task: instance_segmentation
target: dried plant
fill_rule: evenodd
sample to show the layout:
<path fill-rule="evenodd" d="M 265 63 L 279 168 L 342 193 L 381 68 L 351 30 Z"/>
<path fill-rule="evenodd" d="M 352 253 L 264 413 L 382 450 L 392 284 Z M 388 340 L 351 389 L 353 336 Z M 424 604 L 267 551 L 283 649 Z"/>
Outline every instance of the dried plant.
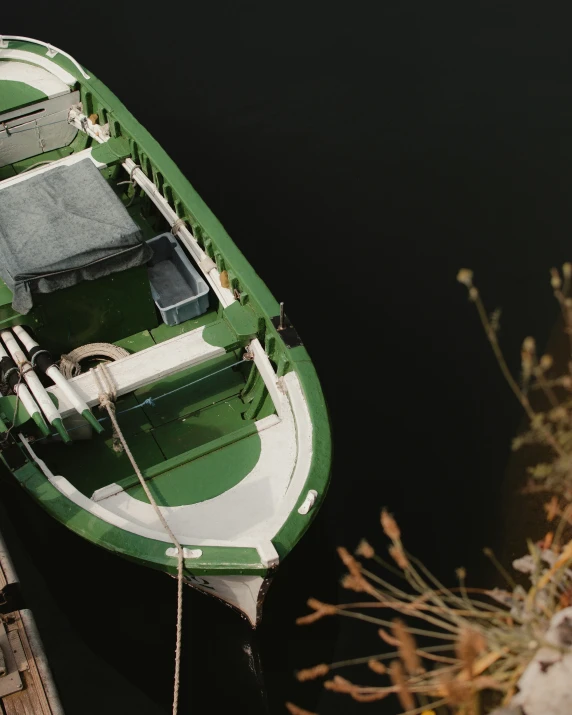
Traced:
<path fill-rule="evenodd" d="M 517 450 L 526 445 L 539 445 L 546 448 L 546 459 L 528 468 L 529 480 L 526 491 L 546 491 L 561 495 L 568 501 L 572 501 L 572 299 L 570 295 L 572 284 L 572 263 L 565 263 L 562 267 L 562 276 L 557 268 L 551 269 L 551 286 L 562 313 L 563 329 L 568 347 L 568 354 L 564 370 L 558 370 L 553 356 L 546 354 L 538 357 L 535 340 L 531 337 L 526 337 L 521 346 L 521 378 L 514 377 L 509 369 L 498 340 L 499 310 L 489 317 L 477 288 L 474 284 L 472 270 L 461 268 L 456 279 L 467 287 L 469 300 L 474 303 L 487 337 L 503 374 L 513 392 L 523 407 L 529 421 L 529 429 L 513 441 L 513 449 Z M 543 400 L 533 399 L 534 391 L 542 395 Z M 542 409 L 534 405 L 541 402 Z"/>
<path fill-rule="evenodd" d="M 530 543 L 528 555 L 514 561 L 513 568 L 531 578 L 528 591 L 500 568 L 509 581 L 507 589 L 478 589 L 465 586 L 465 569 L 457 569 L 458 586 L 447 589 L 413 556 L 405 550 L 398 525 L 392 515 L 383 509 L 381 517 L 383 531 L 390 541 L 389 549 L 404 584 L 398 585 L 375 572 L 375 564 L 387 565 L 367 542 L 362 541 L 356 552 L 364 561 L 358 559 L 342 547 L 337 550 L 349 573 L 341 581 L 345 588 L 368 595 L 369 600 L 332 605 L 311 598 L 307 603 L 312 612 L 296 620 L 299 625 L 310 624 L 324 617 L 334 615 L 357 619 L 376 625 L 381 640 L 394 650 L 345 661 L 319 665 L 297 672 L 298 680 L 303 681 L 329 676 L 323 684 L 326 689 L 348 695 L 358 702 L 370 702 L 396 695 L 404 715 L 419 715 L 443 707 L 463 715 L 481 714 L 480 695 L 485 691 L 494 695 L 497 702 L 508 703 L 515 693 L 518 680 L 539 649 L 547 645 L 545 638 L 553 616 L 571 604 L 572 596 L 572 541 L 562 546 L 559 541 L 567 519 L 560 513 L 555 531 L 550 531 L 538 544 Z M 334 672 L 359 663 L 385 680 L 383 684 L 359 685 Z M 394 613 L 385 618 L 371 614 L 382 609 Z M 290 713 L 306 713 L 289 704 Z"/>
<path fill-rule="evenodd" d="M 392 651 L 308 668 L 297 673 L 300 682 L 325 677 L 324 687 L 362 702 L 378 701 L 392 695 L 397 698 L 403 715 L 433 715 L 439 707 L 460 715 L 480 715 L 484 710 L 482 695 L 487 693 L 487 705 L 508 707 L 494 712 L 534 715 L 563 715 L 568 712 L 572 694 L 572 540 L 568 541 L 572 522 L 572 264 L 565 263 L 561 274 L 556 268 L 551 270 L 551 285 L 562 312 L 564 331 L 569 347 L 565 371 L 556 369 L 553 355 L 538 356 L 534 338 L 526 337 L 521 348 L 521 376 L 513 377 L 498 342 L 500 310 L 488 316 L 470 270 L 461 269 L 456 279 L 466 286 L 502 372 L 529 419 L 529 429 L 513 441 L 514 450 L 530 444 L 546 449 L 546 458 L 528 470 L 530 478 L 526 491 L 550 491 L 553 497 L 543 506 L 552 529 L 538 543 L 528 542 L 528 554 L 512 562 L 514 570 L 526 575 L 530 582 L 528 589 L 516 583 L 490 550 L 484 549 L 508 585 L 505 589 L 467 588 L 465 569 L 457 569 L 458 586 L 445 588 L 419 560 L 405 550 L 398 524 L 389 511 L 381 511 L 381 526 L 390 543 L 388 551 L 394 565 L 381 558 L 369 543 L 362 540 L 353 556 L 342 546 L 337 551 L 348 572 L 341 581 L 343 588 L 365 595 L 369 600 L 331 605 L 309 598 L 310 613 L 297 619 L 299 625 L 310 624 L 327 616 L 336 615 L 361 620 L 376 626 L 380 638 Z M 385 681 L 381 684 L 359 685 L 334 672 L 360 663 Z M 314 715 L 289 704 L 288 709 L 294 715 Z M 385 619 L 371 613 L 381 609 L 393 612 Z M 384 568 L 385 577 L 374 571 L 376 565 Z M 397 586 L 392 575 L 404 580 Z"/>

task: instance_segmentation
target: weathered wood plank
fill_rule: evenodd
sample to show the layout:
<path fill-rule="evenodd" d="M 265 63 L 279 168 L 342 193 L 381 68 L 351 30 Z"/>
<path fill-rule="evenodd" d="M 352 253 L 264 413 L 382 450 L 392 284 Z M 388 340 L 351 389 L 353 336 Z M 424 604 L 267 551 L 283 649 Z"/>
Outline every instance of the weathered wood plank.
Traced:
<path fill-rule="evenodd" d="M 62 715 L 61 707 L 31 612 L 27 609 L 2 615 L 0 623 L 0 633 L 2 637 L 2 647 L 9 673 L 1 679 L 10 678 L 15 686 L 5 689 L 5 694 L 0 697 L 0 715 Z M 4 542 L 0 533 L 0 589 L 9 584 L 19 583 Z"/>

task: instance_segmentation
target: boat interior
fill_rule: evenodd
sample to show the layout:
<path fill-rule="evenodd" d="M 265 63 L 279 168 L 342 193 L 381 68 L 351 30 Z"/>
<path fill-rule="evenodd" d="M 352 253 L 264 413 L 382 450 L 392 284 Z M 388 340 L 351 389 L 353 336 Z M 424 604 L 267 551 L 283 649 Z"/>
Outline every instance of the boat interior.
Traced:
<path fill-rule="evenodd" d="M 261 524 L 267 524 L 267 540 L 285 518 L 278 505 L 292 481 L 300 445 L 296 437 L 295 399 L 302 405 L 300 389 L 285 357 L 275 358 L 260 321 L 235 277 L 204 239 L 199 242 L 185 218 L 185 211 L 164 177 L 134 143 L 110 134 L 110 117 L 75 85 L 37 66 L 34 82 L 48 99 L 20 90 L 21 96 L 3 94 L 0 103 L 0 225 L 6 205 L 2 198 L 65 174 L 81 164 L 97 170 L 125 214 L 137 226 L 137 242 L 148 247 L 150 257 L 145 262 L 50 290 L 50 273 L 44 283 L 45 291 L 32 289 L 32 306 L 26 314 L 14 309 L 15 292 L 8 282 L 0 281 L 0 331 L 9 331 L 24 350 L 12 327 L 21 324 L 42 350 L 48 350 L 104 429 L 99 435 L 76 411 L 49 375 L 37 373 L 58 409 L 70 441 L 66 443 L 52 428 L 48 437 L 24 415 L 15 395 L 0 397 L 0 417 L 19 434 L 29 453 L 49 478 L 65 480 L 65 489 L 83 509 L 95 504 L 106 510 L 109 523 L 129 521 L 136 532 L 162 532 L 125 452 L 119 448 L 106 412 L 99 404 L 102 388 L 97 366 L 102 364 L 115 398 L 115 410 L 122 431 L 158 504 L 165 507 L 172 526 L 183 543 L 260 545 Z M 23 68 L 15 62 L 0 62 L 0 79 Z M 105 343 L 108 350 L 86 349 L 86 355 L 78 358 L 77 348 Z M 311 424 L 304 408 L 305 439 L 311 440 Z M 57 204 L 60 200 L 52 184 L 45 192 Z M 109 344 L 117 351 L 110 359 Z"/>

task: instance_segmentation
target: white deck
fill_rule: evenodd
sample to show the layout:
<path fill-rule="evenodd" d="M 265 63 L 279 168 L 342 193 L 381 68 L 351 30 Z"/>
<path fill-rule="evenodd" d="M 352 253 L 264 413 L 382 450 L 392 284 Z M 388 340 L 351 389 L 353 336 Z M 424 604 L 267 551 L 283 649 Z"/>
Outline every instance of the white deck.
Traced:
<path fill-rule="evenodd" d="M 70 87 L 74 85 L 76 81 L 75 77 L 47 57 L 42 56 L 32 52 L 16 49 L 12 49 L 0 45 L 0 60 L 15 60 L 26 63 L 33 66 L 38 66 L 43 68 Z"/>
<path fill-rule="evenodd" d="M 43 67 L 36 66 L 23 62 L 14 61 L 12 62 L 0 62 L 0 80 L 20 82 L 32 87 L 43 93 L 48 98 L 53 98 L 70 92 L 70 88 L 67 84 Z"/>

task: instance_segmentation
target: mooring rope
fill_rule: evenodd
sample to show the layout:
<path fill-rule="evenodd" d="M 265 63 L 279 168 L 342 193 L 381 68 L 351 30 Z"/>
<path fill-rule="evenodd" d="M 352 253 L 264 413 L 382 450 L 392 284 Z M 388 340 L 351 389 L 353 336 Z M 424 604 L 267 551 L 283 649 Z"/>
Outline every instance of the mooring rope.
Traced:
<path fill-rule="evenodd" d="M 92 369 L 96 381 L 99 387 L 99 405 L 107 410 L 115 431 L 131 463 L 148 499 L 161 523 L 178 552 L 178 561 L 177 618 L 175 664 L 173 705 L 172 714 L 177 715 L 178 710 L 182 629 L 183 574 L 184 558 L 183 548 L 159 508 L 137 464 L 121 430 L 116 416 L 114 403 L 116 391 L 111 382 L 110 377 L 104 364 L 100 364 L 97 368 Z"/>

